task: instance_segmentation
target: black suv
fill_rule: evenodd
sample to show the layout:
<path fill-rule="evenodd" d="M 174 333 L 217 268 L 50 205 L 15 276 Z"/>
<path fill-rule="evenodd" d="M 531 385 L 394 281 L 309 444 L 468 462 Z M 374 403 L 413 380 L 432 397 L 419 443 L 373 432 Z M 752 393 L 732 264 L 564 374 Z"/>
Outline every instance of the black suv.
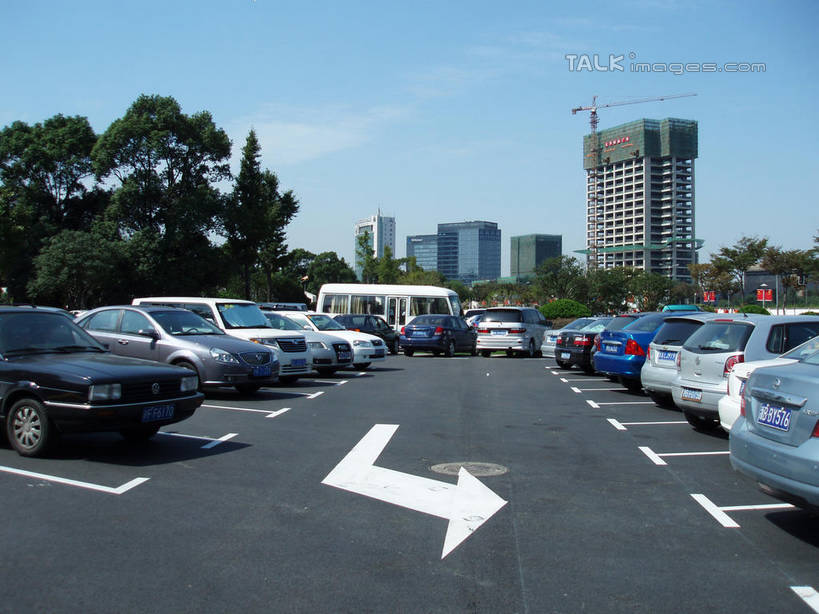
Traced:
<path fill-rule="evenodd" d="M 333 316 L 335 320 L 347 329 L 370 334 L 377 336 L 383 339 L 386 346 L 391 354 L 396 355 L 399 349 L 399 334 L 391 327 L 387 323 L 382 317 L 376 315 L 360 314 L 343 314 Z"/>
<path fill-rule="evenodd" d="M 199 378 L 186 369 L 155 362 L 112 355 L 87 333 L 63 315 L 50 309 L 0 307 L 0 421 L 12 446 L 22 456 L 42 456 L 60 432 L 118 431 L 128 439 L 146 439 L 154 435 L 161 426 L 177 422 L 191 416 L 205 397 L 197 391 Z"/>

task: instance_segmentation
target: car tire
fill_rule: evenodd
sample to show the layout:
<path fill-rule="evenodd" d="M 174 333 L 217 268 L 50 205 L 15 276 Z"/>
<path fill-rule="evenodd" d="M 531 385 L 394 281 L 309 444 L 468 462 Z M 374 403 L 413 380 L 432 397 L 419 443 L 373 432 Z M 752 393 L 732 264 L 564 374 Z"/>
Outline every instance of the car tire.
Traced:
<path fill-rule="evenodd" d="M 595 373 L 595 369 L 590 365 L 581 365 L 581 370 L 587 375 L 592 375 Z"/>
<path fill-rule="evenodd" d="M 152 426 L 141 426 L 122 429 L 120 431 L 121 436 L 128 441 L 133 442 L 142 442 L 146 441 L 155 435 L 156 435 L 160 428 L 157 424 Z"/>
<path fill-rule="evenodd" d="M 640 379 L 635 379 L 623 377 L 619 378 L 621 384 L 631 393 L 639 393 L 642 389 L 642 385 Z"/>
<path fill-rule="evenodd" d="M 446 347 L 443 354 L 447 357 L 453 357 L 456 349 L 454 340 L 448 339 Z"/>
<path fill-rule="evenodd" d="M 481 350 L 480 352 L 481 356 L 485 358 L 489 358 L 491 355 L 491 351 L 489 350 Z"/>
<path fill-rule="evenodd" d="M 647 391 L 649 398 L 659 407 L 667 409 L 672 409 L 676 407 L 673 401 L 672 395 L 655 392 Z"/>
<path fill-rule="evenodd" d="M 362 370 L 362 371 L 367 369 L 371 364 L 371 362 L 367 362 L 363 363 L 357 363 L 353 364 L 354 369 Z"/>
<path fill-rule="evenodd" d="M 395 355 L 397 355 L 399 351 L 399 339 L 395 338 L 390 348 L 390 354 Z"/>
<path fill-rule="evenodd" d="M 705 432 L 713 432 L 720 428 L 720 424 L 718 419 L 709 419 L 684 411 L 683 413 L 686 420 L 695 430 Z"/>
<path fill-rule="evenodd" d="M 8 411 L 6 418 L 6 433 L 8 441 L 21 456 L 30 457 L 35 457 L 44 455 L 50 447 L 56 435 L 56 430 L 48 416 L 42 403 L 34 398 L 23 398 L 15 402 Z"/>
<path fill-rule="evenodd" d="M 511 357 L 515 356 L 515 351 L 513 350 L 506 350 L 506 355 L 507 357 Z"/>
<path fill-rule="evenodd" d="M 556 363 L 559 368 L 568 370 L 572 367 L 571 363 L 566 362 L 561 360 L 556 360 Z"/>
<path fill-rule="evenodd" d="M 476 343 L 473 343 L 473 344 L 470 350 L 470 355 L 473 356 L 477 356 L 478 354 Z"/>
<path fill-rule="evenodd" d="M 534 339 L 530 339 L 527 349 L 524 355 L 522 356 L 529 358 L 534 358 L 536 354 L 535 345 Z"/>
<path fill-rule="evenodd" d="M 333 375 L 336 371 L 336 369 L 334 368 L 317 368 L 316 370 L 319 375 L 325 376 L 329 376 Z"/>
<path fill-rule="evenodd" d="M 300 376 L 296 375 L 284 375 L 279 377 L 279 382 L 285 384 L 289 385 L 294 383 L 298 380 Z"/>
<path fill-rule="evenodd" d="M 410 357 L 412 357 L 414 353 L 414 350 L 410 349 L 404 349 L 403 351 L 405 356 Z"/>
<path fill-rule="evenodd" d="M 252 394 L 258 391 L 262 387 L 257 384 L 236 384 L 235 387 L 237 391 L 241 394 L 246 395 Z"/>

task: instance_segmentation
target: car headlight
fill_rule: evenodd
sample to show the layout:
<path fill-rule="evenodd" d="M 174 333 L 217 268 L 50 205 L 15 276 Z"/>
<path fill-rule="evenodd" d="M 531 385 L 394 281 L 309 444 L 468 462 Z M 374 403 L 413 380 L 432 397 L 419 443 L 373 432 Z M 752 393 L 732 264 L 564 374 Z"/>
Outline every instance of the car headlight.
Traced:
<path fill-rule="evenodd" d="M 275 338 L 250 338 L 249 341 L 256 343 L 265 345 L 270 346 L 277 346 Z"/>
<path fill-rule="evenodd" d="M 91 385 L 89 389 L 89 401 L 98 401 L 119 400 L 121 397 L 121 383 L 115 383 L 113 384 L 103 384 Z"/>
<path fill-rule="evenodd" d="M 186 375 L 181 378 L 181 382 L 180 387 L 181 392 L 185 392 L 196 391 L 198 388 L 198 384 L 199 380 L 197 375 Z"/>
<path fill-rule="evenodd" d="M 368 341 L 364 340 L 353 340 L 353 345 L 357 347 L 371 347 L 372 344 Z"/>
<path fill-rule="evenodd" d="M 317 350 L 324 349 L 328 349 L 326 345 L 322 342 L 318 341 L 312 341 L 307 344 L 310 349 Z"/>
<path fill-rule="evenodd" d="M 211 348 L 210 353 L 211 357 L 218 362 L 223 363 L 238 364 L 239 362 L 235 356 L 229 352 L 223 349 L 219 348 Z"/>

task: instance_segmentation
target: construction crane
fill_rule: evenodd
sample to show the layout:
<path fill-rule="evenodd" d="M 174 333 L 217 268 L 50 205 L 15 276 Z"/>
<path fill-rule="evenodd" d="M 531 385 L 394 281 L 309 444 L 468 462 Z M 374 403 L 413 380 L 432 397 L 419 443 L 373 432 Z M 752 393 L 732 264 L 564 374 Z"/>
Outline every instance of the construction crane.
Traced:
<path fill-rule="evenodd" d="M 599 141 L 597 137 L 597 129 L 599 120 L 597 110 L 603 108 L 627 105 L 685 97 L 696 96 L 696 93 L 686 93 L 656 97 L 643 98 L 598 105 L 597 95 L 593 96 L 592 106 L 582 106 L 570 109 L 572 114 L 576 115 L 578 111 L 590 111 L 590 123 L 592 139 L 592 170 L 590 174 L 592 179 L 592 188 L 590 200 L 593 210 L 593 215 L 588 218 L 591 224 L 592 240 L 589 244 L 590 246 L 587 264 L 588 268 L 597 268 L 597 221 L 598 216 L 597 205 L 598 192 L 597 187 L 597 177 L 599 161 Z"/>

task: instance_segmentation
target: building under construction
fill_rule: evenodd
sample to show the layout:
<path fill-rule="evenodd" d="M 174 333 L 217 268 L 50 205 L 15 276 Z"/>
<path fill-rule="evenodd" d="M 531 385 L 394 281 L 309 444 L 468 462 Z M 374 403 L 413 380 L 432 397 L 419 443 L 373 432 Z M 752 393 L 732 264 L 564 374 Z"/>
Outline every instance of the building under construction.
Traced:
<path fill-rule="evenodd" d="M 586 252 L 589 268 L 633 267 L 659 273 L 675 280 L 691 281 L 688 264 L 696 263 L 696 251 L 703 243 L 695 237 L 694 161 L 698 154 L 698 126 L 696 121 L 668 118 L 661 120 L 642 119 L 584 136 L 584 168 L 587 174 L 587 227 Z"/>

